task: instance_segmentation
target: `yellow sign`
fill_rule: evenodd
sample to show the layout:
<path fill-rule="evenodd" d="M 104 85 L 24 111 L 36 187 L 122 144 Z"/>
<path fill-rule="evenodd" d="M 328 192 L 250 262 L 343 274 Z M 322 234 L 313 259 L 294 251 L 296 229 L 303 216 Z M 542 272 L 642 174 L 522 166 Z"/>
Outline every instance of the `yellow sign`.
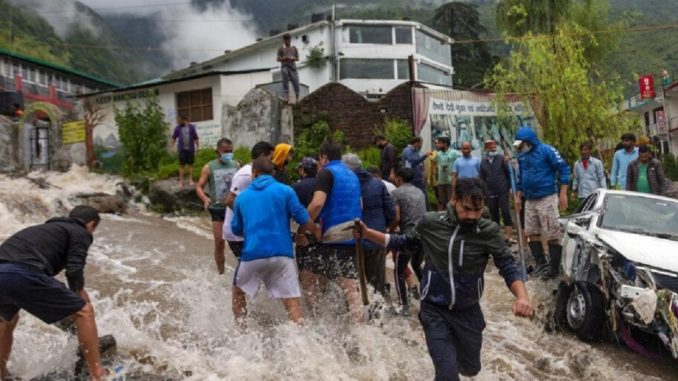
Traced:
<path fill-rule="evenodd" d="M 75 121 L 62 124 L 62 144 L 70 144 L 77 143 L 85 141 L 85 126 L 84 121 Z"/>

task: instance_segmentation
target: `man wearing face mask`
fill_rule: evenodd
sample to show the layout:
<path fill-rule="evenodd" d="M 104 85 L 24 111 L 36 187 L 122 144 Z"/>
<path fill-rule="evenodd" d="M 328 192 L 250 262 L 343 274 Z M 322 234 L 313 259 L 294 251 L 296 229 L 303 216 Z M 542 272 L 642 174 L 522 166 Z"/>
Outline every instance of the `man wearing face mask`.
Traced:
<path fill-rule="evenodd" d="M 488 189 L 488 207 L 493 220 L 501 226 L 500 213 L 504 223 L 505 231 L 505 239 L 510 241 L 512 234 L 512 221 L 509 204 L 510 178 L 509 165 L 505 157 L 497 152 L 497 145 L 495 140 L 489 140 L 484 143 L 485 153 L 485 158 L 481 161 L 479 173 L 479 178 L 484 181 Z"/>
<path fill-rule="evenodd" d="M 564 211 L 567 207 L 567 192 L 569 183 L 570 167 L 555 148 L 539 141 L 535 132 L 530 127 L 521 127 L 517 132 L 514 146 L 518 148 L 519 175 L 516 185 L 518 192 L 518 197 L 515 201 L 520 209 L 520 196 L 525 195 L 525 233 L 528 237 L 530 250 L 536 263 L 535 273 L 545 278 L 554 278 L 558 276 L 562 253 L 561 234 L 559 220 L 559 208 Z M 547 262 L 541 240 L 542 235 L 548 244 L 549 261 Z"/>
<path fill-rule="evenodd" d="M 485 268 L 490 256 L 516 299 L 512 309 L 515 316 L 531 317 L 534 311 L 510 250 L 502 238 L 499 226 L 494 222 L 481 218 L 487 191 L 484 183 L 479 178 L 460 178 L 455 187 L 452 198 L 445 211 L 427 213 L 408 234 L 386 234 L 368 228 L 361 221 L 359 234 L 364 238 L 393 249 L 419 250 L 424 254 L 426 263 L 421 287 L 421 302 L 419 318 L 426 337 L 427 346 L 435 368 L 435 381 L 459 380 L 459 374 L 469 377 L 475 376 L 481 370 L 480 353 L 482 342 L 482 333 L 485 323 L 479 303 L 483 290 Z"/>
<path fill-rule="evenodd" d="M 219 274 L 224 274 L 225 254 L 224 256 L 225 243 L 222 234 L 226 211 L 226 200 L 231 184 L 234 175 L 239 168 L 238 163 L 233 160 L 233 148 L 232 141 L 226 138 L 223 138 L 218 141 L 216 150 L 217 158 L 206 164 L 202 169 L 200 178 L 196 187 L 196 193 L 203 203 L 205 210 L 209 212 L 211 216 L 215 248 L 214 251 L 214 257 Z M 204 187 L 208 185 L 208 191 L 205 193 Z"/>

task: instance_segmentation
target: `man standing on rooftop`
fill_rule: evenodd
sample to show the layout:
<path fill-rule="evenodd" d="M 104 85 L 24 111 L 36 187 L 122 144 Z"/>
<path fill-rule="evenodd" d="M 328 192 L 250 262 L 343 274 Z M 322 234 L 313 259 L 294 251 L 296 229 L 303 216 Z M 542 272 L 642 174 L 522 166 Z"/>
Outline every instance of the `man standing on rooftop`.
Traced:
<path fill-rule="evenodd" d="M 299 56 L 297 48 L 291 45 L 291 35 L 287 33 L 283 35 L 283 46 L 280 47 L 277 52 L 277 61 L 281 63 L 281 70 L 284 95 L 285 101 L 289 101 L 289 86 L 288 82 L 291 81 L 295 95 L 294 102 L 298 101 L 299 95 L 299 80 L 296 63 L 299 60 Z"/>

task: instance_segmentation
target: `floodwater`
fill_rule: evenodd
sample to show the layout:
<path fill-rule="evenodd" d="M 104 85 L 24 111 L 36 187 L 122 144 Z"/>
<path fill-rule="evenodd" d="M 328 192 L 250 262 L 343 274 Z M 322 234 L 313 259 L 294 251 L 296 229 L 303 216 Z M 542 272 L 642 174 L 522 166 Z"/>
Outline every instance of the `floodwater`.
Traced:
<path fill-rule="evenodd" d="M 230 287 L 234 262 L 231 258 L 225 275 L 219 276 L 214 268 L 209 217 L 161 217 L 135 205 L 127 215 L 104 215 L 90 252 L 86 276 L 86 287 L 93 299 L 100 335 L 115 334 L 119 351 L 112 361 L 125 364 L 130 374 L 128 380 L 423 380 L 433 379 L 433 368 L 427 353 L 421 328 L 415 318 L 394 317 L 386 312 L 363 326 L 353 326 L 348 321 L 344 305 L 338 301 L 338 289 L 330 287 L 320 317 L 301 328 L 286 323 L 283 307 L 260 294 L 251 304 L 247 330 L 238 329 L 230 310 Z M 547 333 L 544 328 L 552 284 L 535 281 L 528 282 L 528 289 L 538 312 L 534 320 L 516 318 L 511 313 L 512 296 L 495 270 L 490 268 L 486 275 L 487 286 L 482 304 L 487 324 L 482 353 L 483 370 L 474 380 L 678 380 L 678 362 L 670 359 L 650 360 L 614 343 L 588 344 L 562 333 Z M 51 216 L 64 214 L 75 203 L 73 195 L 79 192 L 114 192 L 119 178 L 88 173 L 84 168 L 75 167 L 66 174 L 33 174 L 29 176 L 45 178 L 52 187 L 40 190 L 33 182 L 21 178 L 13 179 L 0 175 L 0 242 L 23 227 L 42 222 Z M 50 379 L 69 379 L 76 359 L 77 342 L 75 338 L 22 312 L 9 367 L 11 372 L 25 380 L 46 376 Z"/>

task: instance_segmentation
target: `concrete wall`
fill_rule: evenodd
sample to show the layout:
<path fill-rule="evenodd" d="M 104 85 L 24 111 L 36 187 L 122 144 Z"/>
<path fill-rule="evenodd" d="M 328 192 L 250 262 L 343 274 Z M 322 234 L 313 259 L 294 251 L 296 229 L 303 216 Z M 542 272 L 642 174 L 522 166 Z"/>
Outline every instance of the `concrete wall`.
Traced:
<path fill-rule="evenodd" d="M 237 106 L 224 105 L 222 111 L 223 136 L 230 138 L 236 147 L 241 146 L 251 147 L 257 142 L 263 140 L 268 141 L 274 144 L 282 142 L 292 142 L 292 124 L 290 106 L 285 106 L 277 96 L 263 89 L 252 89 Z"/>

